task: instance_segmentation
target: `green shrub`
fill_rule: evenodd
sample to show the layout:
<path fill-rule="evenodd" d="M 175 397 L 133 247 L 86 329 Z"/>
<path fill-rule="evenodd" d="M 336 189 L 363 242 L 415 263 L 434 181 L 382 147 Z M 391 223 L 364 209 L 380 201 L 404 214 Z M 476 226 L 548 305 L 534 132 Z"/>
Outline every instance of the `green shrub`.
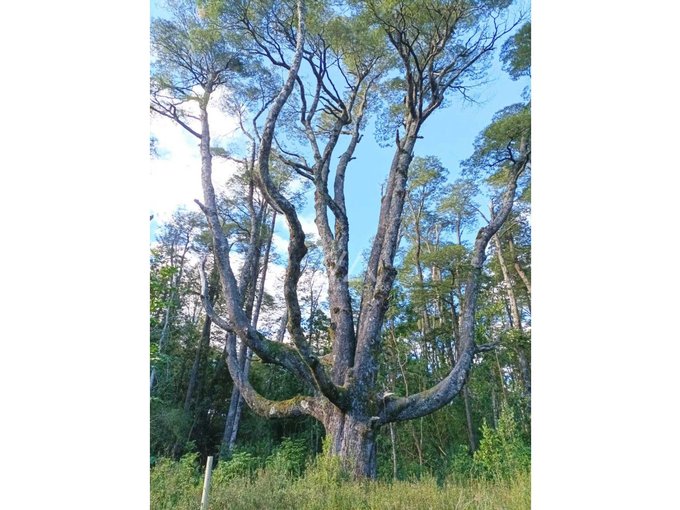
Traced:
<path fill-rule="evenodd" d="M 302 475 L 306 467 L 308 452 L 305 440 L 299 439 L 284 438 L 280 445 L 267 459 L 265 464 L 268 469 L 278 472 L 293 475 L 294 477 Z"/>
<path fill-rule="evenodd" d="M 249 452 L 241 451 L 233 453 L 230 459 L 220 461 L 218 465 L 213 472 L 213 479 L 214 483 L 219 484 L 232 479 L 240 477 L 252 477 L 258 466 L 258 459 Z"/>
<path fill-rule="evenodd" d="M 473 459 L 470 453 L 467 445 L 457 445 L 448 462 L 449 476 L 457 480 L 464 480 L 469 478 L 473 469 Z"/>
<path fill-rule="evenodd" d="M 314 487 L 321 487 L 334 488 L 339 486 L 349 478 L 344 471 L 339 457 L 335 456 L 331 456 L 324 452 L 317 455 L 309 468 L 306 470 L 304 480 Z"/>
<path fill-rule="evenodd" d="M 496 428 L 492 429 L 485 422 L 482 427 L 482 438 L 479 448 L 474 454 L 473 465 L 473 472 L 481 476 L 489 478 L 509 478 L 519 473 L 528 472 L 530 468 L 530 448 L 522 442 L 514 417 L 509 407 L 505 406 L 502 410 Z"/>
<path fill-rule="evenodd" d="M 484 426 L 483 437 L 478 451 L 472 459 L 463 444 L 456 448 L 449 461 L 450 476 L 440 479 L 423 471 L 419 479 L 404 481 L 353 481 L 342 471 L 339 457 L 327 455 L 330 439 L 326 437 L 324 453 L 311 460 L 302 440 L 286 439 L 267 459 L 264 468 L 260 467 L 261 460 L 250 451 L 236 451 L 229 460 L 220 461 L 213 473 L 209 502 L 211 510 L 287 509 L 314 510 L 413 510 L 425 509 L 468 510 L 525 510 L 530 508 L 529 452 L 517 432 L 511 412 L 504 409 L 496 430 Z M 184 456 L 178 463 L 166 458 L 159 458 L 151 471 L 151 509 L 156 510 L 196 510 L 200 504 L 203 472 L 195 454 Z M 303 473 L 305 462 L 310 465 Z"/>

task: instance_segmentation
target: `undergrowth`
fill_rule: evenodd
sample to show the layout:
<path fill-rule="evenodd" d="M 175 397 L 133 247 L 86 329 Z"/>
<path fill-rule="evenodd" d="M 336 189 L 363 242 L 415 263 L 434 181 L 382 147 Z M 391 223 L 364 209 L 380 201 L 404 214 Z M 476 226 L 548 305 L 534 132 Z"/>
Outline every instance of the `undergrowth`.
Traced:
<path fill-rule="evenodd" d="M 252 469 L 254 460 L 236 456 L 237 470 L 229 461 L 221 463 L 214 472 L 209 499 L 209 509 L 249 510 L 253 509 L 272 510 L 282 509 L 333 510 L 447 509 L 526 510 L 530 508 L 530 476 L 527 470 L 490 478 L 471 475 L 467 478 L 451 477 L 439 482 L 433 475 L 406 481 L 350 481 L 343 475 L 337 460 L 319 455 L 302 475 L 280 459 L 264 467 Z M 200 504 L 202 477 L 197 467 L 191 467 L 191 458 L 175 463 L 162 458 L 151 471 L 151 510 L 173 509 L 180 510 L 196 510 Z"/>
<path fill-rule="evenodd" d="M 430 474 L 408 480 L 386 481 L 352 481 L 343 473 L 338 458 L 322 453 L 313 458 L 302 440 L 285 439 L 272 454 L 264 459 L 246 451 L 237 451 L 227 460 L 221 460 L 213 471 L 209 502 L 210 510 L 292 509 L 313 510 L 361 510 L 435 509 L 526 510 L 530 509 L 530 449 L 521 440 L 511 412 L 506 408 L 502 412 L 495 429 L 484 425 L 479 449 L 471 457 L 463 446 L 449 459 L 447 475 L 443 477 Z M 196 510 L 200 503 L 203 476 L 196 455 L 186 455 L 178 463 L 164 458 L 156 460 L 151 472 L 151 510 Z"/>

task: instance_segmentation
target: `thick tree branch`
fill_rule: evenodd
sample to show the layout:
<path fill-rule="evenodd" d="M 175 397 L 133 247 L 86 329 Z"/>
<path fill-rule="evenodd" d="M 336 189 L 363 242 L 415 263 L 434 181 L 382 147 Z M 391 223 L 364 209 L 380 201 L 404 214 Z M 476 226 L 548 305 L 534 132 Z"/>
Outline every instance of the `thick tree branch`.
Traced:
<path fill-rule="evenodd" d="M 378 227 L 374 240 L 364 282 L 358 327 L 354 372 L 356 377 L 354 385 L 357 390 L 365 393 L 373 383 L 377 374 L 378 365 L 377 361 L 380 348 L 380 332 L 388 305 L 389 297 L 397 272 L 393 265 L 399 238 L 399 232 L 406 193 L 406 187 L 409 166 L 413 157 L 413 150 L 417 139 L 420 122 L 416 119 L 408 118 L 405 137 L 396 148 L 388 178 L 388 185 L 383 196 Z"/>
<path fill-rule="evenodd" d="M 258 393 L 249 382 L 239 364 L 233 335 L 227 335 L 227 364 L 233 380 L 237 386 L 241 395 L 252 410 L 262 416 L 269 418 L 287 418 L 305 415 L 313 416 L 318 419 L 322 419 L 322 410 L 323 402 L 321 397 L 301 396 L 282 401 L 269 400 Z"/>
<path fill-rule="evenodd" d="M 427 415 L 441 408 L 453 399 L 462 389 L 467 379 L 474 355 L 477 349 L 474 340 L 475 313 L 482 269 L 486 257 L 485 251 L 489 242 L 507 219 L 512 209 L 518 178 L 528 164 L 530 153 L 522 142 L 522 157 L 515 166 L 508 169 L 508 182 L 499 209 L 489 223 L 478 231 L 473 250 L 471 264 L 472 268 L 466 284 L 459 329 L 460 330 L 459 355 L 456 364 L 445 378 L 433 387 L 410 396 L 390 400 L 383 408 L 380 418 L 382 423 L 408 420 Z"/>
<path fill-rule="evenodd" d="M 245 336 L 243 331 L 238 331 L 233 323 L 224 319 L 216 313 L 212 304 L 208 297 L 208 284 L 205 271 L 206 255 L 199 266 L 199 273 L 201 280 L 201 297 L 206 313 L 214 323 L 227 332 L 234 335 L 239 334 L 242 340 L 246 337 L 245 343 L 265 362 L 281 366 L 291 371 L 303 380 L 312 384 L 312 375 L 297 352 L 287 345 L 265 339 L 263 335 L 254 328 L 250 326 L 245 329 Z"/>
<path fill-rule="evenodd" d="M 500 346 L 500 342 L 495 342 L 491 343 L 485 344 L 475 346 L 475 353 L 479 353 L 492 351 L 496 349 L 496 348 Z"/>

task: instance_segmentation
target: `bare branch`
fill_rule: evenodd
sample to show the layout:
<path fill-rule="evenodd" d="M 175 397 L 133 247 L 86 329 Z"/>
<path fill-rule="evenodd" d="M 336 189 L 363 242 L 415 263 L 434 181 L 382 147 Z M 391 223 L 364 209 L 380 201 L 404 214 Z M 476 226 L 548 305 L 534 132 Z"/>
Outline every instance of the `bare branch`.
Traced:
<path fill-rule="evenodd" d="M 181 119 L 179 115 L 175 106 L 173 105 L 166 106 L 159 102 L 154 102 L 150 105 L 151 110 L 170 119 L 174 121 L 191 134 L 196 137 L 200 139 L 202 135 L 193 129 Z"/>

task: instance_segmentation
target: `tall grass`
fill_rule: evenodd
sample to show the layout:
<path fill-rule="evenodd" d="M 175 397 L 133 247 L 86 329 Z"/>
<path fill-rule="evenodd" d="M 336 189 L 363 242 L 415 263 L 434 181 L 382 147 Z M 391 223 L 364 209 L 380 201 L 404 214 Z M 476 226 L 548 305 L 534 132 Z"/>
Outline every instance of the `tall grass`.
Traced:
<path fill-rule="evenodd" d="M 210 495 L 210 509 L 248 510 L 253 509 L 274 510 L 278 509 L 333 510 L 448 509 L 528 510 L 530 506 L 530 477 L 528 471 L 519 471 L 511 476 L 488 478 L 447 479 L 438 484 L 434 477 L 424 477 L 419 480 L 387 482 L 355 482 L 344 479 L 336 463 L 320 455 L 303 476 L 298 475 L 285 466 L 274 464 L 253 470 L 240 460 L 243 469 L 239 472 L 227 463 L 222 463 L 214 472 Z M 202 478 L 199 470 L 190 466 L 191 459 L 184 459 L 178 463 L 161 459 L 151 471 L 151 509 L 196 510 L 200 503 Z"/>

